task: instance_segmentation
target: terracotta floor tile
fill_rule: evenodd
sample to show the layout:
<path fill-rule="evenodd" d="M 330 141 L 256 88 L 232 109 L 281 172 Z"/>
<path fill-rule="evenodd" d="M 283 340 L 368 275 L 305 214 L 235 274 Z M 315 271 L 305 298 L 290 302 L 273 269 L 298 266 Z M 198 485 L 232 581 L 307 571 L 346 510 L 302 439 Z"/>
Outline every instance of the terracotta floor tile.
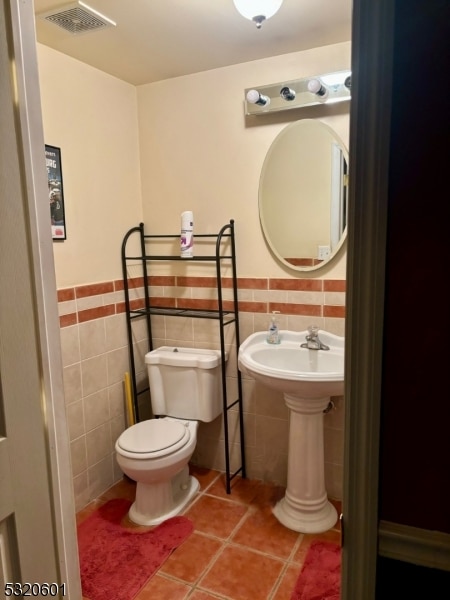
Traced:
<path fill-rule="evenodd" d="M 226 484 L 225 475 L 221 474 L 220 476 L 207 491 L 208 494 L 224 498 L 230 499 L 237 502 L 241 502 L 245 504 L 249 504 L 261 493 L 264 486 L 260 481 L 256 480 L 244 479 L 237 477 L 231 481 L 231 494 L 227 494 L 226 489 Z"/>
<path fill-rule="evenodd" d="M 160 569 L 159 572 L 167 574 L 182 580 L 188 583 L 195 583 L 204 573 L 206 569 L 218 552 L 222 547 L 222 541 L 213 539 L 199 533 L 193 532 L 185 542 L 173 552 Z"/>
<path fill-rule="evenodd" d="M 232 546 L 226 546 L 219 558 L 209 571 L 200 581 L 199 588 L 224 595 L 228 598 L 235 600 L 265 600 L 274 587 L 283 567 L 283 562 L 248 549 Z"/>
<path fill-rule="evenodd" d="M 165 578 L 157 574 L 153 577 L 150 580 L 137 596 L 135 600 L 185 600 L 192 589 L 191 587 L 179 582 Z"/>
<path fill-rule="evenodd" d="M 221 598 L 225 598 L 225 597 L 214 595 L 214 596 L 206 592 L 199 590 L 195 590 L 191 596 L 189 596 L 189 600 L 217 600 Z"/>
<path fill-rule="evenodd" d="M 243 545 L 286 560 L 290 557 L 294 547 L 299 538 L 300 534 L 289 529 L 284 526 L 278 521 L 274 515 L 263 510 L 257 510 L 249 513 L 231 538 L 232 542 Z"/>
<path fill-rule="evenodd" d="M 271 510 L 277 503 L 280 500 L 284 497 L 285 493 L 285 489 L 284 487 L 272 484 L 264 484 L 259 491 L 259 492 L 252 500 L 251 504 L 260 509 L 266 509 Z"/>
<path fill-rule="evenodd" d="M 192 475 L 199 481 L 200 485 L 200 491 L 204 491 L 212 482 L 219 478 L 220 472 L 211 469 L 200 467 L 193 465 L 189 465 L 190 473 Z"/>
<path fill-rule="evenodd" d="M 301 568 L 297 565 L 289 564 L 274 595 L 272 600 L 289 600 L 295 587 Z"/>
<path fill-rule="evenodd" d="M 129 500 L 134 501 L 136 493 L 136 483 L 130 479 L 124 476 L 124 477 L 121 481 L 117 483 L 104 493 L 101 495 L 100 499 L 105 501 L 116 498 L 125 498 Z"/>
<path fill-rule="evenodd" d="M 246 506 L 206 495 L 204 495 L 197 501 L 186 511 L 185 515 L 193 521 L 196 530 L 208 534 L 216 536 L 222 539 L 227 539 L 240 521 L 248 509 Z"/>

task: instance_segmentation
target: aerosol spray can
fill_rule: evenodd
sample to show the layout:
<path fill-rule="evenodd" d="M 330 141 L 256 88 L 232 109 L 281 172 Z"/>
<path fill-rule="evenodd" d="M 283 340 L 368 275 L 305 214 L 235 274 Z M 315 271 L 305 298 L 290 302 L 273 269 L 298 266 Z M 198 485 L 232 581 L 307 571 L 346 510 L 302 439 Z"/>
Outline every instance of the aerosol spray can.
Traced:
<path fill-rule="evenodd" d="M 188 258 L 193 256 L 193 211 L 184 211 L 181 215 L 181 230 L 180 243 L 181 257 L 184 257 Z"/>

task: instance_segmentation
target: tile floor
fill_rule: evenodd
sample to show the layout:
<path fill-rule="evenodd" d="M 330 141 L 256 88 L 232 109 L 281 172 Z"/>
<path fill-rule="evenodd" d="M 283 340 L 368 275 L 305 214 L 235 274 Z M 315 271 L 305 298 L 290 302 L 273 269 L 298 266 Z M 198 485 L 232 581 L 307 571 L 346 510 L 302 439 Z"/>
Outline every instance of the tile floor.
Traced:
<path fill-rule="evenodd" d="M 319 539 L 340 543 L 339 521 L 331 530 L 319 535 L 311 535 L 294 532 L 281 525 L 273 515 L 271 509 L 284 492 L 282 488 L 257 481 L 234 478 L 230 495 L 226 494 L 223 474 L 207 469 L 192 467 L 192 473 L 200 482 L 200 491 L 183 513 L 194 522 L 194 531 L 184 543 L 174 551 L 161 568 L 148 582 L 137 596 L 137 600 L 289 600 L 300 570 L 307 549 L 312 540 Z M 81 522 L 94 510 L 109 499 L 121 497 L 134 499 L 135 483 L 124 479 L 77 514 L 77 522 Z M 125 526 L 139 528 L 126 518 Z M 339 503 L 335 503 L 338 513 L 340 509 Z"/>

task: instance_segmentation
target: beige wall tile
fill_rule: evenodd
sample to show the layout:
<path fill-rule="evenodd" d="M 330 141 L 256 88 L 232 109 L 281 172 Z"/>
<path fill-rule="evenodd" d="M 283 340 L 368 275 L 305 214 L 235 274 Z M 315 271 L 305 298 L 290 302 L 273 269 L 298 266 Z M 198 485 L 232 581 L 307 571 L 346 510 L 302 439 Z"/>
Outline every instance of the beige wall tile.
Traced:
<path fill-rule="evenodd" d="M 127 335 L 125 314 L 120 314 L 104 318 L 105 330 L 105 351 L 111 351 L 127 346 L 128 342 Z M 144 326 L 138 329 L 136 326 L 135 331 L 142 329 L 145 333 L 138 339 L 142 339 L 146 334 Z M 145 325 L 142 320 L 142 325 Z"/>
<path fill-rule="evenodd" d="M 345 335 L 345 320 L 343 319 L 327 317 L 328 318 L 324 318 L 324 324 L 321 328 L 334 334 L 344 337 Z"/>
<path fill-rule="evenodd" d="M 109 424 L 106 423 L 86 433 L 86 440 L 87 462 L 89 468 L 99 462 L 112 453 L 110 429 Z"/>
<path fill-rule="evenodd" d="M 106 349 L 105 319 L 98 319 L 79 324 L 80 350 L 81 360 L 83 360 L 104 354 Z"/>
<path fill-rule="evenodd" d="M 345 292 L 325 292 L 324 295 L 324 299 L 323 303 L 327 305 L 344 306 L 345 306 L 346 302 L 346 296 Z"/>
<path fill-rule="evenodd" d="M 86 439 L 84 435 L 72 441 L 70 446 L 71 452 L 72 473 L 74 477 L 75 476 L 80 475 L 84 471 L 86 471 L 87 467 Z"/>
<path fill-rule="evenodd" d="M 77 312 L 76 301 L 74 300 L 70 300 L 72 301 L 59 302 L 58 305 L 58 313 L 61 317 L 61 315 L 65 315 Z"/>
<path fill-rule="evenodd" d="M 101 355 L 85 360 L 81 362 L 81 371 L 83 396 L 88 396 L 106 387 L 108 382 L 107 373 L 107 355 Z"/>
<path fill-rule="evenodd" d="M 76 302 L 78 311 L 82 311 L 85 310 L 99 307 L 104 306 L 103 296 L 100 294 L 95 295 L 79 298 L 77 298 Z"/>
<path fill-rule="evenodd" d="M 108 387 L 108 394 L 109 414 L 111 419 L 118 417 L 123 418 L 125 414 L 126 404 L 124 386 L 124 382 L 119 383 L 115 384 Z"/>
<path fill-rule="evenodd" d="M 113 459 L 112 455 L 110 455 L 88 469 L 88 487 L 90 500 L 96 499 L 99 495 L 113 485 L 114 481 L 113 473 L 114 473 L 112 458 Z"/>
<path fill-rule="evenodd" d="M 116 350 L 111 351 L 107 353 L 107 379 L 108 385 L 111 385 L 119 383 L 123 381 L 125 372 L 129 372 L 130 369 L 129 364 L 129 355 L 127 346 Z"/>
<path fill-rule="evenodd" d="M 167 345 L 175 345 L 168 342 L 171 340 L 178 340 L 178 342 L 194 342 L 194 319 L 192 319 L 181 317 L 166 317 L 165 322 L 166 328 L 165 333 L 167 340 Z"/>
<path fill-rule="evenodd" d="M 82 400 L 79 400 L 70 404 L 66 408 L 66 413 L 69 432 L 69 439 L 72 441 L 81 436 L 85 433 L 84 419 L 83 408 L 83 404 Z"/>
<path fill-rule="evenodd" d="M 80 353 L 79 330 L 78 326 L 64 327 L 60 330 L 61 338 L 61 344 L 62 362 L 64 367 L 80 362 Z"/>
<path fill-rule="evenodd" d="M 88 480 L 87 471 L 83 471 L 83 472 L 73 478 L 73 484 L 75 507 L 75 511 L 78 512 L 87 505 L 90 501 L 89 493 L 88 488 Z"/>
<path fill-rule="evenodd" d="M 343 464 L 343 460 L 344 448 L 342 431 L 334 429 L 327 429 L 324 436 L 324 457 L 326 462 L 329 463 L 341 465 Z"/>
<path fill-rule="evenodd" d="M 328 496 L 335 499 L 342 500 L 343 496 L 343 465 L 336 464 L 332 464 L 325 462 L 325 475 L 326 487 Z"/>
<path fill-rule="evenodd" d="M 76 363 L 63 369 L 63 375 L 65 399 L 66 405 L 76 401 L 81 400 L 82 396 L 81 367 L 80 363 Z"/>
<path fill-rule="evenodd" d="M 86 433 L 88 433 L 92 430 L 102 425 L 109 417 L 109 411 L 108 392 L 106 388 L 83 398 L 85 429 Z"/>

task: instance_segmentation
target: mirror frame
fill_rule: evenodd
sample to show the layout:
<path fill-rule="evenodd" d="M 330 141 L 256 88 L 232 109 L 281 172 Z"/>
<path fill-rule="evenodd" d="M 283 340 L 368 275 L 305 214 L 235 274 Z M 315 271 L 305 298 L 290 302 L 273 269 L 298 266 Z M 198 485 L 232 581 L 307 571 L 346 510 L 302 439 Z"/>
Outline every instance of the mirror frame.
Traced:
<path fill-rule="evenodd" d="M 331 254 L 325 259 L 319 263 L 309 266 L 300 266 L 294 265 L 286 260 L 278 251 L 274 242 L 270 238 L 265 224 L 262 206 L 262 190 L 264 175 L 267 169 L 267 165 L 275 148 L 287 131 L 305 121 L 304 119 L 289 124 L 280 131 L 272 142 L 268 150 L 262 166 L 259 182 L 258 197 L 258 206 L 259 218 L 261 227 L 265 241 L 273 256 L 284 266 L 297 272 L 303 272 L 316 271 L 327 265 L 337 256 L 344 245 L 347 238 L 348 220 L 339 241 Z M 327 129 L 342 150 L 343 156 L 347 164 L 347 179 L 349 172 L 349 156 L 348 149 L 338 134 L 326 123 L 317 119 L 307 119 L 308 122 L 312 120 L 321 126 Z M 347 192 L 347 216 L 348 214 L 348 205 L 349 197 Z M 348 189 L 348 179 L 347 181 L 347 191 Z"/>

